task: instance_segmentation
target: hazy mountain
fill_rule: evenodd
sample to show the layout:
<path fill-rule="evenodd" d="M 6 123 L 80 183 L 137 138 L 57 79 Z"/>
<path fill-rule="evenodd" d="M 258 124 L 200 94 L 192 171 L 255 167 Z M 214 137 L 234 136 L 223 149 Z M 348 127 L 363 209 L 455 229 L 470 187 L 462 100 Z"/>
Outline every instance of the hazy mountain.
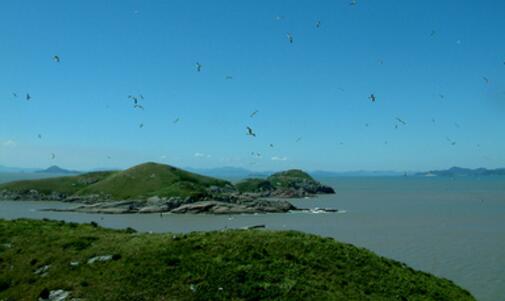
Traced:
<path fill-rule="evenodd" d="M 418 176 L 434 176 L 447 177 L 470 176 L 505 176 L 505 168 L 494 169 L 490 169 L 482 168 L 472 169 L 457 167 L 453 167 L 446 170 L 436 170 L 425 172 L 415 174 Z"/>
<path fill-rule="evenodd" d="M 54 174 L 77 174 L 81 172 L 77 171 L 76 171 L 64 169 L 54 165 L 55 166 L 51 166 L 48 168 L 43 170 L 39 170 L 35 172 L 37 173 L 41 173 Z"/>
<path fill-rule="evenodd" d="M 185 168 L 192 172 L 201 174 L 207 176 L 215 177 L 220 178 L 237 178 L 260 177 L 264 177 L 268 176 L 274 172 L 257 172 L 249 170 L 244 168 L 236 167 L 222 167 L 218 168 L 201 169 L 197 168 Z"/>

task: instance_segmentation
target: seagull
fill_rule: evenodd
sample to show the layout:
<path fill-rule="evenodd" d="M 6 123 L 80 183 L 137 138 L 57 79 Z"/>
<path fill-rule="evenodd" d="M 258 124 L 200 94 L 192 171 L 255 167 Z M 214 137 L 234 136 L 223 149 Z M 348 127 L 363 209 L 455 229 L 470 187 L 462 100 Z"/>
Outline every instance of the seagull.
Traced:
<path fill-rule="evenodd" d="M 277 21 L 283 20 L 284 18 L 284 16 L 276 16 L 275 19 Z"/>
<path fill-rule="evenodd" d="M 349 5 L 353 6 L 357 5 L 357 0 L 351 0 L 350 4 Z"/>
<path fill-rule="evenodd" d="M 272 148 L 275 146 L 272 144 L 268 145 Z"/>
<path fill-rule="evenodd" d="M 403 124 L 404 125 L 408 124 L 407 123 L 401 119 L 397 117 L 396 116 L 396 120 Z"/>
<path fill-rule="evenodd" d="M 489 79 L 488 78 L 484 76 L 483 79 L 486 83 L 487 85 L 489 83 Z"/>
<path fill-rule="evenodd" d="M 226 78 L 224 79 L 228 80 L 232 80 L 233 78 L 233 76 L 228 75 L 224 77 Z"/>
<path fill-rule="evenodd" d="M 139 125 L 139 128 L 143 128 L 144 126 L 143 122 L 142 124 L 141 122 Z"/>
<path fill-rule="evenodd" d="M 135 103 L 134 108 L 138 108 L 139 109 L 144 110 L 144 107 L 142 105 L 136 104 Z"/>
<path fill-rule="evenodd" d="M 107 155 L 107 159 L 109 159 L 110 161 L 111 157 L 110 155 L 109 155 Z"/>
<path fill-rule="evenodd" d="M 128 95 L 128 98 L 133 100 L 134 101 L 134 105 L 138 104 L 138 97 L 136 96 Z"/>
<path fill-rule="evenodd" d="M 17 93 L 13 92 L 12 94 L 14 98 L 17 98 Z"/>
<path fill-rule="evenodd" d="M 379 59 L 378 62 L 380 65 L 383 65 L 384 63 L 383 59 Z"/>
<path fill-rule="evenodd" d="M 321 22 L 319 19 L 316 23 L 316 28 L 320 28 L 321 24 Z"/>
<path fill-rule="evenodd" d="M 175 124 L 179 122 L 180 120 L 180 118 L 176 118 L 173 122 Z"/>
<path fill-rule="evenodd" d="M 60 57 L 58 55 L 54 55 L 53 58 L 53 60 L 57 63 L 61 62 L 60 61 Z"/>
<path fill-rule="evenodd" d="M 445 97 L 445 95 L 443 94 L 439 94 L 439 97 L 442 99 L 446 98 Z"/>
<path fill-rule="evenodd" d="M 53 161 L 56 157 L 57 156 L 53 153 L 51 153 L 51 159 L 53 159 Z"/>
<path fill-rule="evenodd" d="M 296 142 L 300 142 L 302 138 L 303 137 L 298 137 L 296 140 Z"/>
<path fill-rule="evenodd" d="M 38 139 L 42 139 L 42 135 L 40 134 L 38 134 Z"/>
<path fill-rule="evenodd" d="M 456 142 L 451 140 L 449 137 L 446 137 L 446 139 L 452 146 L 456 145 Z"/>
<path fill-rule="evenodd" d="M 432 123 L 436 123 L 436 121 L 433 117 L 432 119 Z"/>
<path fill-rule="evenodd" d="M 432 37 L 436 35 L 436 31 L 434 30 L 432 30 L 430 36 Z"/>
<path fill-rule="evenodd" d="M 31 100 L 32 97 L 31 96 L 28 92 L 26 95 L 26 99 L 27 101 Z"/>
<path fill-rule="evenodd" d="M 248 133 L 246 134 L 254 137 L 256 137 L 256 135 L 253 131 L 248 125 L 247 128 L 246 126 Z"/>
<path fill-rule="evenodd" d="M 198 62 L 196 62 L 196 68 L 197 72 L 201 72 L 201 70 L 203 66 Z"/>
<path fill-rule="evenodd" d="M 377 101 L 376 100 L 376 96 L 372 93 L 369 97 L 369 99 L 373 102 Z"/>
<path fill-rule="evenodd" d="M 291 42 L 291 45 L 294 41 L 294 39 L 291 33 L 287 33 L 287 37 L 290 44 Z"/>
<path fill-rule="evenodd" d="M 250 114 L 251 119 L 252 118 L 260 111 L 256 110 Z"/>

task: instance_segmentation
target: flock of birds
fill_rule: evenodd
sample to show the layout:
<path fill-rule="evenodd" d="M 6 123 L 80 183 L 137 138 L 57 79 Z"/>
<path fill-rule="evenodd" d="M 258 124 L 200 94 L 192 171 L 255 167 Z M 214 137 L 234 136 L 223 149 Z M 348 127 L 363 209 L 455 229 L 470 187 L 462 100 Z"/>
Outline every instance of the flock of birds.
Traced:
<path fill-rule="evenodd" d="M 127 98 L 133 102 L 132 105 L 135 110 L 144 110 L 144 106 L 140 103 L 145 99 L 141 93 L 137 95 L 128 95 Z M 246 126 L 246 135 L 253 138 L 258 137 L 256 133 L 250 126 Z M 407 122 L 400 118 L 396 117 L 397 124 L 395 124 L 395 129 L 398 129 L 400 125 L 406 126 Z M 295 43 L 294 35 L 289 32 L 286 35 L 289 44 Z M 195 62 L 195 68 L 196 72 L 202 72 L 204 66 L 199 62 Z M 368 97 L 371 103 L 377 103 L 377 96 L 372 92 Z M 56 63 L 60 63 L 61 59 L 59 55 L 53 55 L 52 60 Z M 457 145 L 455 141 L 448 137 L 446 137 L 446 141 L 452 146 Z M 259 110 L 254 110 L 248 117 L 253 118 L 259 113 Z M 321 20 L 317 20 L 314 27 L 318 29 L 322 26 Z M 31 101 L 32 97 L 30 93 L 26 93 L 25 96 L 26 101 Z M 357 0 L 351 0 L 349 3 L 350 6 L 355 6 L 358 4 Z M 489 77 L 483 76 L 482 78 L 486 84 L 490 83 Z M 257 152 L 251 152 L 251 155 L 257 157 L 261 157 L 261 154 Z M 278 21 L 283 20 L 285 16 L 277 16 L 274 18 Z M 234 76 L 226 75 L 224 80 L 232 80 Z M 430 34 L 431 38 L 438 33 L 433 29 Z M 51 153 L 50 157 L 53 161 L 56 157 L 56 153 Z M 179 122 L 181 118 L 177 117 L 173 122 L 175 124 Z M 18 98 L 18 94 L 14 91 L 12 94 L 14 98 Z M 437 95 L 442 99 L 446 98 L 444 94 Z M 298 137 L 296 140 L 297 143 L 301 141 L 303 137 Z M 141 123 L 137 126 L 142 129 L 145 125 Z M 377 62 L 382 65 L 385 62 L 381 59 Z M 42 134 L 37 134 L 38 139 L 42 139 Z M 269 147 L 274 149 L 274 144 L 270 143 Z M 432 118 L 432 123 L 436 123 L 436 119 Z M 454 123 L 456 127 L 460 127 L 458 123 Z M 109 154 L 106 158 L 110 159 L 112 158 Z M 369 127 L 368 122 L 364 126 Z M 343 145 L 343 142 L 339 142 L 340 145 Z M 340 91 L 344 91 L 341 87 Z M 384 144 L 388 144 L 387 140 Z"/>

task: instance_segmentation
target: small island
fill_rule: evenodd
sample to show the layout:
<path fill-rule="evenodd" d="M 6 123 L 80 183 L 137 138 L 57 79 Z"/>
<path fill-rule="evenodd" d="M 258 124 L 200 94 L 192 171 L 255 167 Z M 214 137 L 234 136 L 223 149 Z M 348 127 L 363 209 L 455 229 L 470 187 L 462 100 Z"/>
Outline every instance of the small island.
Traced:
<path fill-rule="evenodd" d="M 92 213 L 109 213 L 113 214 L 128 213 L 201 213 L 224 214 L 255 213 L 278 213 L 299 209 L 284 199 L 307 197 L 323 194 L 335 193 L 332 188 L 321 184 L 301 170 L 290 170 L 273 174 L 265 179 L 247 179 L 235 184 L 224 180 L 200 175 L 167 165 L 149 162 L 135 166 L 123 171 L 109 171 L 93 172 L 70 176 L 13 182 L 0 185 L 0 200 L 55 201 L 71 202 L 83 205 L 67 209 L 48 209 L 55 211 L 70 211 Z"/>

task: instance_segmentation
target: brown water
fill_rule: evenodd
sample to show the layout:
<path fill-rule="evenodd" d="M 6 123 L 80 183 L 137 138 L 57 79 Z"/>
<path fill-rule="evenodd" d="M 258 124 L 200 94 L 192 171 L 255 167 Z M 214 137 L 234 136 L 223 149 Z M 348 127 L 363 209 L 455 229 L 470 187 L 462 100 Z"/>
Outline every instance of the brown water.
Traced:
<path fill-rule="evenodd" d="M 330 237 L 367 248 L 381 255 L 404 262 L 415 268 L 447 278 L 468 289 L 480 300 L 489 301 L 505 300 L 505 177 L 499 178 L 480 178 L 443 179 L 439 178 L 346 178 L 322 179 L 323 183 L 332 185 L 337 191 L 336 195 L 292 201 L 299 207 L 333 207 L 346 211 L 342 213 L 324 214 L 299 213 L 226 216 L 198 215 L 166 215 L 161 218 L 159 214 L 135 215 L 113 215 L 43 212 L 37 209 L 53 207 L 66 207 L 70 204 L 43 202 L 0 202 L 0 218 L 9 219 L 22 217 L 35 218 L 47 218 L 78 222 L 95 221 L 104 226 L 114 228 L 132 227 L 140 231 L 175 232 L 205 231 L 265 224 L 267 228 L 282 230 L 293 229 Z"/>

